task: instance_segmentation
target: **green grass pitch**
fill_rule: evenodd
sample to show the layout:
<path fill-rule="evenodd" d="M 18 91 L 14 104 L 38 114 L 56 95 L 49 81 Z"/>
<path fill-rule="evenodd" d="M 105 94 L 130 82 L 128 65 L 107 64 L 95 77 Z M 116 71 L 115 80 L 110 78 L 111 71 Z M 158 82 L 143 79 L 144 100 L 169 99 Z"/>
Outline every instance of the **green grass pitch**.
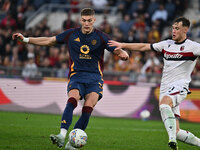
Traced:
<path fill-rule="evenodd" d="M 91 117 L 89 124 L 85 132 L 88 134 L 88 143 L 80 150 L 169 150 L 168 145 L 167 147 L 168 138 L 167 134 L 161 121 L 144 121 L 132 119 L 111 118 Z M 61 115 L 43 114 L 28 113 L 6 112 L 0 112 L 0 150 L 55 150 L 58 148 L 50 142 L 49 137 L 50 133 L 58 133 L 61 119 Z M 186 129 L 190 131 L 196 135 L 200 137 L 200 125 L 196 123 L 181 122 L 181 128 Z M 199 150 L 199 148 L 179 142 L 179 150 Z M 77 120 L 79 118 L 75 115 L 70 131 Z"/>

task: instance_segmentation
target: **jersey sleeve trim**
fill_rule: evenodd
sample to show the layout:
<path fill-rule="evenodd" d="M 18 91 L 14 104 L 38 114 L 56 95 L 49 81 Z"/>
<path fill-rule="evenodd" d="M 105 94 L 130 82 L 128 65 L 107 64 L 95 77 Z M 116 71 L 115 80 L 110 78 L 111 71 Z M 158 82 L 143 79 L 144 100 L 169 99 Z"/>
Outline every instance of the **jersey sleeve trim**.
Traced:
<path fill-rule="evenodd" d="M 150 44 L 150 46 L 151 50 L 156 51 L 154 52 L 158 52 L 154 49 L 153 44 Z"/>

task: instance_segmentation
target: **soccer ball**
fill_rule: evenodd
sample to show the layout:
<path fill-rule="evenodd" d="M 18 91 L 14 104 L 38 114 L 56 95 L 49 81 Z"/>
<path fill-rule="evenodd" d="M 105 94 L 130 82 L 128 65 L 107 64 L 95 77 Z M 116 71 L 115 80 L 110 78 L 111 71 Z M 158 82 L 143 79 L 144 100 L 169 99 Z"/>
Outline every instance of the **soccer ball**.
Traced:
<path fill-rule="evenodd" d="M 72 146 L 76 148 L 80 148 L 84 146 L 87 142 L 87 137 L 88 139 L 86 132 L 80 129 L 73 129 L 69 134 L 69 141 Z"/>
<path fill-rule="evenodd" d="M 150 112 L 148 110 L 144 110 L 140 112 L 140 115 L 141 119 L 146 120 L 150 117 Z"/>

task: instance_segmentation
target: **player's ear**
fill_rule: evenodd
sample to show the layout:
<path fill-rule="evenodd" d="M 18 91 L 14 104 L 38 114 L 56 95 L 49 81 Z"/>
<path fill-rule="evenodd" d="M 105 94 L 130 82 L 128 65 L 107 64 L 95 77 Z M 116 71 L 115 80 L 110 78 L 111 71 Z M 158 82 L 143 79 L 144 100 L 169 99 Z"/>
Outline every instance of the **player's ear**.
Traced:
<path fill-rule="evenodd" d="M 185 27 L 184 32 L 187 33 L 188 31 L 188 27 Z"/>

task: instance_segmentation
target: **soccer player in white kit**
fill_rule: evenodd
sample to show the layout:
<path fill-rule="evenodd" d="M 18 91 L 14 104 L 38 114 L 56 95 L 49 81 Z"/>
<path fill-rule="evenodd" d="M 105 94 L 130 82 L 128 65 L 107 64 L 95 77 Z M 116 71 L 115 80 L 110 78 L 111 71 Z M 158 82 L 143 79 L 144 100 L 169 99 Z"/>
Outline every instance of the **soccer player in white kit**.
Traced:
<path fill-rule="evenodd" d="M 121 48 L 125 49 L 143 51 L 153 50 L 157 52 L 161 52 L 163 56 L 164 64 L 161 82 L 160 90 L 159 107 L 162 119 L 169 137 L 169 141 L 168 146 L 173 150 L 178 150 L 177 140 L 193 145 L 200 147 L 200 139 L 194 135 L 190 132 L 179 128 L 179 124 L 180 112 L 179 105 L 186 97 L 190 93 L 189 88 L 189 84 L 191 80 L 191 74 L 195 66 L 198 56 L 200 56 L 200 44 L 191 40 L 187 39 L 187 33 L 190 25 L 190 21 L 184 17 L 180 17 L 174 20 L 172 27 L 172 40 L 166 40 L 156 43 L 152 44 L 146 43 L 121 43 L 114 41 L 109 41 L 109 46 L 116 46 L 118 50 Z"/>

